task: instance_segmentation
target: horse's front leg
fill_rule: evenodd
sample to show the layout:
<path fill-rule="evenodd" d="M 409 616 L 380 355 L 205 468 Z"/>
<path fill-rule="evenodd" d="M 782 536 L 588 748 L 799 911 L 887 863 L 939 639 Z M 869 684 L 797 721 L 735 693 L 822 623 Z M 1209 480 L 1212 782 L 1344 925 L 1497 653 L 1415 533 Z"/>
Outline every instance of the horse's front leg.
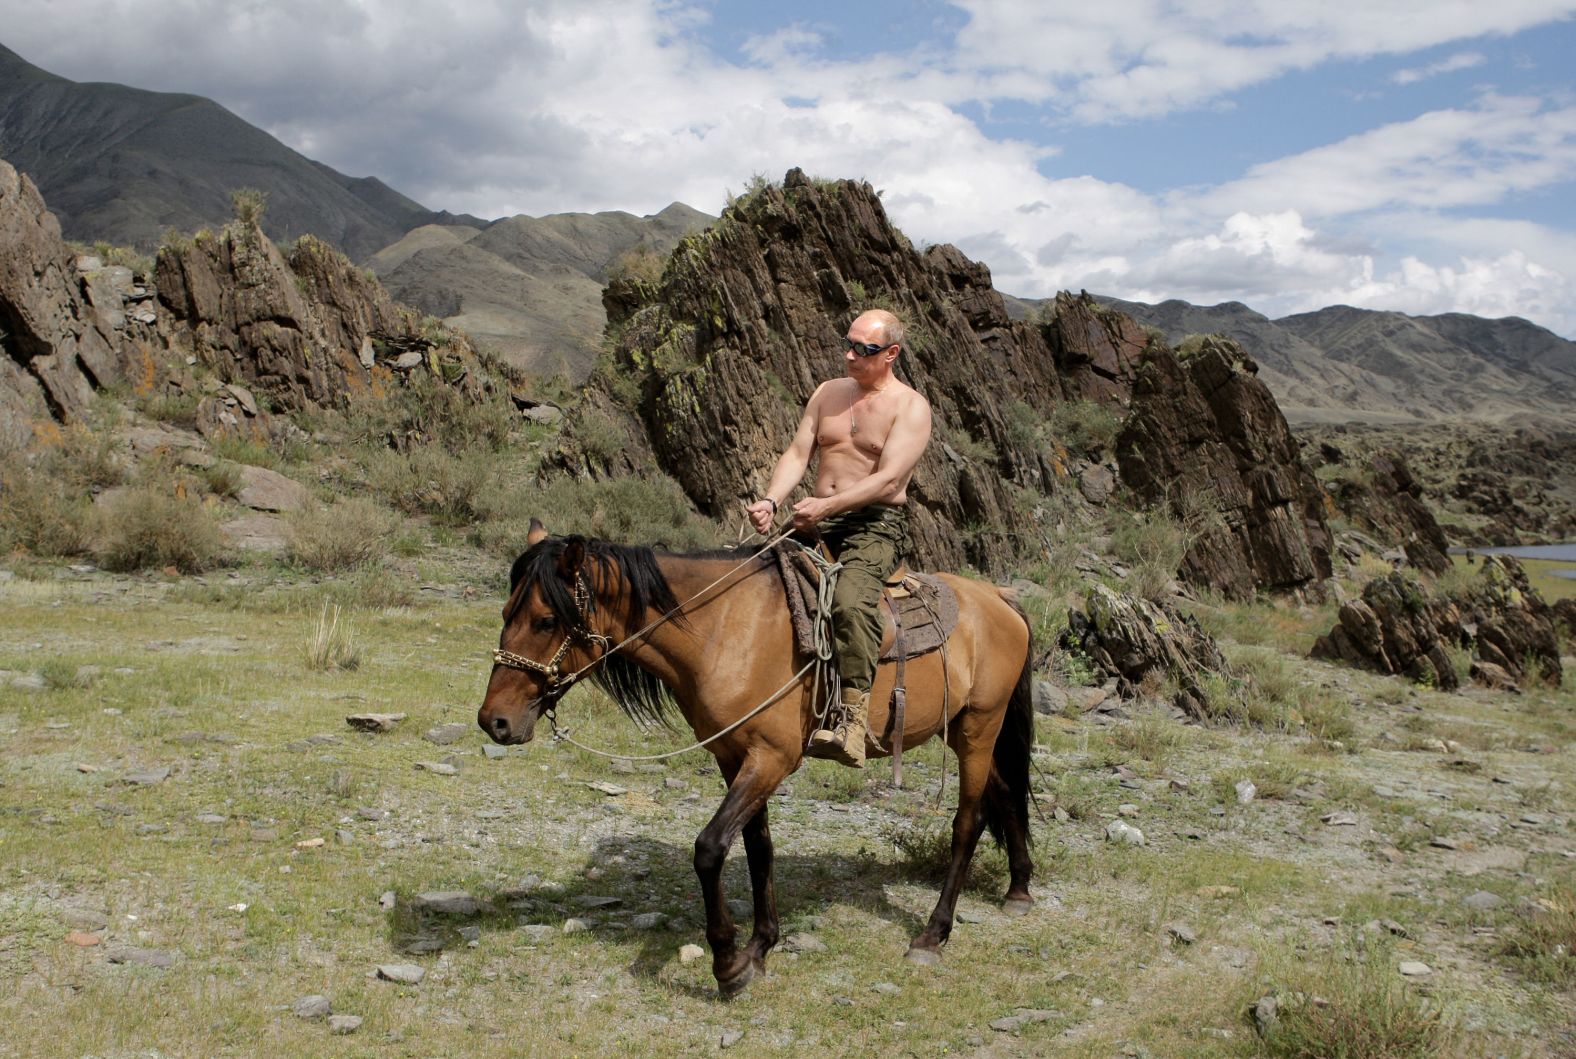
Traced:
<path fill-rule="evenodd" d="M 752 886 L 754 929 L 745 953 L 750 959 L 754 972 L 763 973 L 766 956 L 779 940 L 780 929 L 776 906 L 773 877 L 774 850 L 769 829 L 768 806 L 764 805 L 746 824 L 743 833 Z"/>
<path fill-rule="evenodd" d="M 726 903 L 722 882 L 722 870 L 728 852 L 741 830 L 763 810 L 766 801 L 781 779 L 781 773 L 775 770 L 764 770 L 753 763 L 747 763 L 731 778 L 728 793 L 712 818 L 695 841 L 694 863 L 700 884 L 707 919 L 706 936 L 713 953 L 713 972 L 723 996 L 728 997 L 740 992 L 754 978 L 756 954 L 748 950 L 741 953 L 736 947 L 736 927 Z M 755 870 L 752 857 L 752 882 Z M 761 906 L 757 896 L 757 912 Z"/>

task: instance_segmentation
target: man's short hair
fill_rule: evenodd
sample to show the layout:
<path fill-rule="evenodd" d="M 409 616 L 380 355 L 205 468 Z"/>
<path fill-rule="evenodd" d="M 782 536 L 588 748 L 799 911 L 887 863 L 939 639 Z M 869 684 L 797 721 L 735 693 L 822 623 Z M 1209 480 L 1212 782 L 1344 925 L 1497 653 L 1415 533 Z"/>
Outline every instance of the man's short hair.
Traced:
<path fill-rule="evenodd" d="M 906 341 L 906 329 L 897 316 L 887 310 L 879 309 L 873 309 L 861 314 L 874 317 L 881 332 L 882 344 L 886 346 L 895 345 L 904 345 Z"/>

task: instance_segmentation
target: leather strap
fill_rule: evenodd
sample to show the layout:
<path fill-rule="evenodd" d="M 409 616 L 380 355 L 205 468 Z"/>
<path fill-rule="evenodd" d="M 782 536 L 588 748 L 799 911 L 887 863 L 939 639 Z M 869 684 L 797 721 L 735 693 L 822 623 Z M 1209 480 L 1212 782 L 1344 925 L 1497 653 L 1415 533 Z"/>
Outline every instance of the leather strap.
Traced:
<path fill-rule="evenodd" d="M 893 735 L 891 739 L 893 763 L 892 770 L 892 784 L 894 788 L 902 788 L 902 759 L 905 709 L 906 705 L 904 635 L 902 623 L 898 608 L 890 597 L 886 597 L 894 622 L 894 642 L 897 653 L 894 688 L 892 694 Z"/>

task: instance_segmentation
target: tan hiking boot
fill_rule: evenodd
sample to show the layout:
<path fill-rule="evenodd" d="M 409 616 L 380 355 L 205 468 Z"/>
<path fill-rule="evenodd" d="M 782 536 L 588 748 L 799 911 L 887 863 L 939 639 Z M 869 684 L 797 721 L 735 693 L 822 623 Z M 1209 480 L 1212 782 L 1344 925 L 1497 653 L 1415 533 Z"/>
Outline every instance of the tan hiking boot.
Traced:
<path fill-rule="evenodd" d="M 806 751 L 807 756 L 833 760 L 850 767 L 863 769 L 866 755 L 866 735 L 870 692 L 859 692 L 845 688 L 842 697 L 843 719 L 834 730 L 819 730 L 813 733 Z"/>

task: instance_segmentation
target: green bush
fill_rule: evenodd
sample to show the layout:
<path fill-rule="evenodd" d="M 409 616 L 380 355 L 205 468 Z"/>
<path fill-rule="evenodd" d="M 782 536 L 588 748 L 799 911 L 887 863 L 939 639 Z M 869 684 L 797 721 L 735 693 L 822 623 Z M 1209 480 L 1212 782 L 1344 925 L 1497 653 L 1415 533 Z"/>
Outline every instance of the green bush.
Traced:
<path fill-rule="evenodd" d="M 393 444 L 414 449 L 434 444 L 455 455 L 485 451 L 496 452 L 506 446 L 517 417 L 508 396 L 497 392 L 478 399 L 423 372 L 417 372 L 404 384 L 385 394 L 366 393 L 352 399 L 344 415 L 345 428 L 354 442 L 380 450 Z"/>
<path fill-rule="evenodd" d="M 102 508 L 98 521 L 98 538 L 94 549 L 100 564 L 109 569 L 127 571 L 173 567 L 182 572 L 197 572 L 217 564 L 222 544 L 216 523 L 197 501 L 177 496 L 168 490 L 144 485 L 122 493 Z"/>
<path fill-rule="evenodd" d="M 543 486 L 520 486 L 486 498 L 485 519 L 472 536 L 476 543 L 502 558 L 522 552 L 531 517 L 540 519 L 554 535 L 577 533 L 618 542 L 651 544 L 678 552 L 719 546 L 723 538 L 722 528 L 694 512 L 683 492 L 674 480 L 661 475 L 648 478 L 629 477 L 588 481 L 555 478 Z"/>
<path fill-rule="evenodd" d="M 1561 988 L 1567 988 L 1576 983 L 1576 885 L 1567 882 L 1556 885 L 1552 891 L 1529 906 L 1497 945 L 1496 954 L 1509 962 L 1529 978 Z"/>
<path fill-rule="evenodd" d="M 60 479 L 17 465 L 0 480 L 0 541 L 7 551 L 21 550 L 36 556 L 52 558 L 80 556 L 90 551 L 92 543 L 92 506 L 85 496 Z"/>
<path fill-rule="evenodd" d="M 335 573 L 373 565 L 388 546 L 388 540 L 395 530 L 395 518 L 370 499 L 358 497 L 341 500 L 330 505 L 310 506 L 297 511 L 290 517 L 286 553 L 290 561 L 314 573 Z"/>
<path fill-rule="evenodd" d="M 1093 457 L 1110 451 L 1121 426 L 1121 420 L 1117 414 L 1103 405 L 1086 400 L 1064 402 L 1052 408 L 1046 420 L 1046 427 L 1051 437 L 1059 441 L 1071 451 Z"/>
<path fill-rule="evenodd" d="M 406 454 L 386 450 L 367 454 L 366 470 L 369 489 L 399 510 L 414 514 L 426 514 L 452 525 L 469 524 L 481 517 L 487 499 L 501 487 L 499 460 L 485 451 L 456 456 L 441 447 L 416 447 Z"/>

